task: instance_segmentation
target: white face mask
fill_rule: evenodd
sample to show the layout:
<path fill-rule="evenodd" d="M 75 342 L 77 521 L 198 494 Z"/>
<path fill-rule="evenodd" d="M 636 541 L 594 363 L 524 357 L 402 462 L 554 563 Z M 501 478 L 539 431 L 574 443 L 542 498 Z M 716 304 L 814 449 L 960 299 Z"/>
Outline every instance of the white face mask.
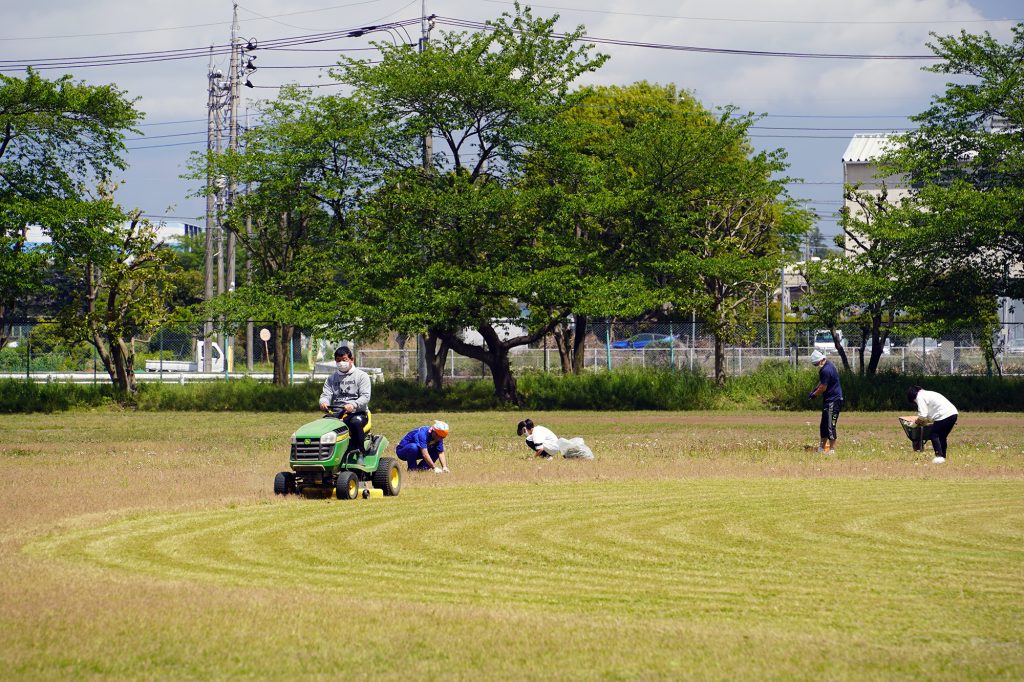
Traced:
<path fill-rule="evenodd" d="M 343 372 L 348 372 L 351 368 L 353 364 L 349 361 L 338 361 L 337 364 L 338 369 Z"/>

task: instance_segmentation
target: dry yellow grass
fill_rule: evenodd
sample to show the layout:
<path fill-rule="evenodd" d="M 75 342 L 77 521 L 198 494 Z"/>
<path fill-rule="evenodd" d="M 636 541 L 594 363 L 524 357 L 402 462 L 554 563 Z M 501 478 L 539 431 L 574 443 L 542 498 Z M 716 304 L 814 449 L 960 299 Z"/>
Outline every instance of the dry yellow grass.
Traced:
<path fill-rule="evenodd" d="M 845 414 L 840 421 L 840 457 L 828 461 L 802 451 L 816 436 L 817 414 L 563 413 L 531 415 L 563 436 L 584 435 L 598 457 L 592 462 L 533 460 L 513 432 L 519 413 L 449 414 L 451 475 L 409 474 L 399 498 L 350 502 L 273 499 L 269 483 L 285 461 L 287 435 L 309 415 L 76 413 L 68 415 L 4 417 L 0 422 L 0 667 L 16 678 L 144 678 L 325 677 L 460 679 L 516 678 L 595 679 L 898 677 L 1019 679 L 1024 672 L 1024 425 L 1019 415 L 965 415 L 951 437 L 950 463 L 940 468 L 911 450 L 893 415 Z M 393 440 L 436 415 L 375 415 L 375 424 Z"/>

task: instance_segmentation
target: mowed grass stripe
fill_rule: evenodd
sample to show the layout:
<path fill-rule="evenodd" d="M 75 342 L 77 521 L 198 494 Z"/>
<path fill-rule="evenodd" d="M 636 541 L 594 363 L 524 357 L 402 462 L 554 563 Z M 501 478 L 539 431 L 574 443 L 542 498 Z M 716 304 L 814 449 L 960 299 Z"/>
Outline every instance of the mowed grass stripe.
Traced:
<path fill-rule="evenodd" d="M 566 556 L 553 556 L 551 551 L 557 547 L 559 528 L 575 531 L 579 528 L 560 523 L 566 516 L 571 515 L 572 511 L 561 510 L 556 514 L 535 515 L 519 522 L 521 526 L 513 534 L 521 546 L 515 551 L 516 560 L 522 563 L 525 555 L 531 553 L 540 561 L 557 559 L 566 562 Z M 314 519 L 304 518 L 299 521 L 294 533 L 284 533 L 286 537 L 299 541 L 299 548 L 306 550 L 317 549 L 308 556 L 314 561 L 320 558 L 324 538 L 332 535 L 334 523 L 350 523 L 351 519 L 342 519 L 332 510 L 324 514 L 330 521 L 326 522 Z M 610 548 L 613 543 L 628 542 L 634 547 L 657 551 L 659 546 L 649 543 L 636 533 L 638 528 L 622 524 L 621 520 L 610 519 L 601 513 L 599 507 L 591 505 L 592 517 L 608 537 L 602 539 Z M 697 544 L 706 548 L 712 539 L 729 535 L 728 530 L 720 532 L 711 526 L 718 521 L 708 513 L 708 507 L 699 513 L 703 517 L 701 522 L 705 526 L 700 534 L 702 539 Z M 240 535 L 237 529 L 252 523 L 246 518 L 239 519 L 239 514 L 234 511 L 225 512 L 233 519 L 238 528 L 228 525 L 222 532 L 229 536 L 236 545 Z M 465 516 L 461 515 L 456 518 L 450 516 L 445 521 L 447 529 L 453 531 L 456 536 L 463 531 L 457 526 L 463 524 Z M 671 555 L 673 563 L 678 563 L 680 551 L 689 547 L 675 547 L 665 544 L 661 553 Z M 746 555 L 752 550 L 748 547 L 733 547 L 718 543 L 717 550 L 724 552 L 736 552 Z M 395 531 L 408 535 L 410 531 L 415 533 L 416 524 L 406 524 L 407 528 L 403 531 L 399 530 L 403 523 L 401 519 L 394 519 Z M 649 510 L 664 519 L 673 513 L 678 514 L 678 510 L 662 508 Z M 496 526 L 488 519 L 488 527 L 506 532 L 517 527 L 513 523 Z M 666 523 L 661 523 L 656 531 L 664 536 L 673 531 L 673 527 Z M 531 536 L 527 526 L 541 526 L 540 531 L 544 536 L 538 539 Z M 266 531 L 272 538 L 282 535 L 282 528 L 273 527 Z M 179 542 L 188 538 L 188 534 L 178 532 L 173 542 Z M 203 534 L 218 533 L 216 529 L 205 528 L 196 531 Z M 965 509 L 949 512 L 959 518 L 963 518 Z M 391 543 L 388 551 L 401 550 L 401 544 Z M 499 543 L 506 548 L 506 556 L 512 544 L 506 540 Z M 1006 511 L 1001 503 L 994 502 L 1002 514 Z M 685 524 L 692 524 L 694 519 L 684 518 L 680 520 Z M 471 557 L 479 554 L 479 548 L 474 548 L 470 553 Z M 164 554 L 172 557 L 180 552 L 169 551 Z M 221 553 L 227 549 L 218 544 L 217 551 Z M 319 532 L 312 532 L 310 527 L 320 527 Z M 589 562 L 594 557 L 589 552 L 586 556 Z M 586 535 L 594 536 L 597 531 L 591 530 Z M 579 544 L 579 538 L 574 538 L 571 543 Z M 778 528 L 774 528 L 772 534 L 778 536 Z M 735 522 L 729 520 L 730 527 L 735 527 Z M 870 541 L 876 541 L 878 532 Z M 678 501 L 673 499 L 672 504 L 678 505 Z M 815 536 L 815 540 L 821 540 L 821 536 Z M 363 532 L 369 532 L 370 528 L 365 528 Z M 641 561 L 650 557 L 640 557 Z M 555 500 L 559 505 L 562 501 Z M 415 554 L 421 554 L 422 549 Z M 308 539 L 312 534 L 313 540 Z M 103 555 L 102 550 L 97 553 Z M 314 538 L 320 538 L 319 542 Z"/>
<path fill-rule="evenodd" d="M 580 561 L 573 561 L 559 548 L 561 528 L 575 534 L 584 526 L 561 523 L 574 512 L 562 510 L 555 514 L 536 515 L 528 519 L 497 526 L 490 519 L 486 522 L 489 528 L 500 530 L 515 537 L 515 544 L 507 539 L 498 542 L 504 549 L 506 559 L 522 563 L 558 561 L 562 563 L 580 564 Z M 640 562 L 650 569 L 655 554 L 667 555 L 669 567 L 675 567 L 686 550 L 707 549 L 714 538 L 727 538 L 736 521 L 726 521 L 730 528 L 718 529 L 712 527 L 719 522 L 704 509 L 701 513 L 703 525 L 700 542 L 691 542 L 678 546 L 679 537 L 670 538 L 674 543 L 652 544 L 637 533 L 646 529 L 629 525 L 600 513 L 601 509 L 596 505 L 590 507 L 592 518 L 601 528 L 588 530 L 585 535 L 597 536 L 599 530 L 608 537 L 601 538 L 606 547 L 603 554 L 615 556 L 609 550 L 616 544 L 628 544 L 627 549 L 645 549 L 649 554 L 634 556 L 634 563 Z M 294 533 L 282 532 L 281 527 L 273 526 L 263 532 L 271 540 L 282 535 L 298 542 L 297 549 L 307 552 L 307 561 L 321 560 L 325 536 L 344 538 L 344 523 L 351 523 L 351 519 L 342 519 L 332 510 L 325 514 L 326 521 L 307 518 L 298 519 Z M 179 551 L 177 546 L 188 539 L 192 533 L 202 536 L 223 534 L 230 538 L 232 547 L 240 545 L 239 540 L 248 534 L 241 532 L 245 526 L 253 525 L 246 515 L 240 519 L 238 512 L 226 512 L 233 521 L 221 529 L 216 527 L 202 528 L 188 533 L 176 532 L 162 554 L 170 558 L 183 554 L 187 563 L 193 552 Z M 674 534 L 676 528 L 682 528 L 681 537 L 694 522 L 694 518 L 681 518 L 682 527 L 663 522 L 653 530 L 664 537 Z M 757 550 L 748 546 L 734 546 L 718 543 L 715 548 L 721 552 L 733 552 L 749 558 Z M 455 537 L 468 531 L 462 527 L 464 516 L 446 519 L 446 527 Z M 859 531 L 858 535 L 868 535 L 868 542 L 876 542 L 881 535 L 875 524 L 870 524 L 871 532 Z M 479 557 L 479 544 L 471 550 L 459 550 L 458 545 L 454 547 L 462 556 Z M 662 508 L 648 510 L 663 519 L 678 511 Z M 409 524 L 405 531 L 401 531 L 402 519 L 394 519 L 395 532 L 408 534 L 411 528 L 415 533 L 415 525 Z M 245 552 L 249 560 L 260 563 L 261 553 Z M 959 519 L 964 517 L 964 508 L 948 512 Z M 389 553 L 402 550 L 401 544 L 389 543 Z M 579 548 L 580 540 L 574 535 L 567 546 Z M 408 559 L 415 562 L 417 557 L 422 554 L 423 548 L 419 548 Z M 229 548 L 217 543 L 217 554 L 224 554 Z M 595 558 L 591 551 L 580 555 L 590 562 Z M 102 546 L 92 553 L 101 557 L 107 553 Z M 279 556 L 265 562 L 275 566 L 281 561 Z M 1003 515 L 1006 511 L 1001 503 L 993 502 Z M 539 526 L 537 533 L 531 533 L 529 526 Z M 502 557 L 491 557 L 490 564 L 500 561 Z M 310 526 L 319 527 L 319 532 L 311 533 Z M 304 565 L 303 556 L 293 563 Z M 778 527 L 772 529 L 772 535 L 778 537 Z M 221 561 L 221 565 L 231 567 L 233 563 Z M 885 516 L 899 518 L 894 512 Z M 477 537 L 486 537 L 486 533 L 478 533 Z M 767 537 L 767 533 L 761 532 L 762 539 Z M 451 551 L 453 546 L 447 546 L 444 550 Z M 747 539 L 747 534 L 741 534 L 741 539 Z M 341 531 L 340 535 L 333 534 L 335 530 Z M 814 540 L 821 540 L 821 536 L 815 536 Z M 919 540 L 916 545 L 926 545 Z M 943 547 L 944 551 L 949 552 L 949 547 Z M 364 528 L 364 532 L 369 532 L 371 528 Z M 976 542 L 970 548 L 977 549 Z M 519 546 L 512 552 L 516 542 Z M 935 549 L 934 542 L 929 548 Z M 335 528 L 339 522 L 343 525 Z"/>
<path fill-rule="evenodd" d="M 800 627 L 811 623 L 845 629 L 869 626 L 895 634 L 920 617 L 970 624 L 979 605 L 998 619 L 1021 623 L 1024 540 L 1015 532 L 1024 517 L 1020 482 L 957 483 L 908 481 L 704 481 L 594 482 L 560 485 L 512 485 L 406 491 L 396 499 L 347 502 L 290 499 L 235 509 L 146 516 L 44 538 L 28 546 L 29 553 L 136 574 L 174 580 L 216 582 L 344 592 L 384 577 L 391 597 L 401 600 L 601 612 L 633 617 L 759 619 Z"/>

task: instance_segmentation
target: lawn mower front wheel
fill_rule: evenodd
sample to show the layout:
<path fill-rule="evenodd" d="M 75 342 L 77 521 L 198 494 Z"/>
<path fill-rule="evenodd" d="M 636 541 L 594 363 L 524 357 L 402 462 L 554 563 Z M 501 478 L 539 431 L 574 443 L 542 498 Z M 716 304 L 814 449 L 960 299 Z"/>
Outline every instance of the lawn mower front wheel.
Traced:
<path fill-rule="evenodd" d="M 294 472 L 280 472 L 275 476 L 274 485 L 274 493 L 278 495 L 296 494 L 296 485 Z"/>
<path fill-rule="evenodd" d="M 337 499 L 355 500 L 358 496 L 359 490 L 359 480 L 355 473 L 351 472 L 343 472 L 338 475 L 336 486 L 336 495 Z"/>

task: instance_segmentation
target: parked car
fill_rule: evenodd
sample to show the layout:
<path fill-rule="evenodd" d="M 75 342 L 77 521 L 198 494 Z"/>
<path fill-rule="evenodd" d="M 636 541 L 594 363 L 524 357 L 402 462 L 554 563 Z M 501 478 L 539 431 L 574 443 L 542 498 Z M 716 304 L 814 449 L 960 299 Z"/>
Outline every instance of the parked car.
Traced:
<path fill-rule="evenodd" d="M 836 352 L 836 348 L 833 335 L 831 331 L 827 329 L 820 329 L 815 332 L 814 345 L 814 349 L 826 354 Z M 837 335 L 841 346 L 845 346 L 842 331 L 837 329 L 836 335 Z"/>
<path fill-rule="evenodd" d="M 882 344 L 881 351 L 882 355 L 887 355 L 891 353 L 892 347 L 892 343 L 890 338 L 886 338 Z M 868 338 L 865 344 L 865 357 L 868 357 L 871 353 L 873 349 L 873 339 Z"/>
<path fill-rule="evenodd" d="M 640 333 L 623 340 L 616 341 L 611 344 L 611 348 L 616 349 L 642 349 L 646 347 L 668 347 L 678 340 L 677 336 L 651 333 Z"/>
<path fill-rule="evenodd" d="M 939 348 L 939 343 L 936 339 L 928 337 L 916 337 L 907 342 L 906 350 L 911 353 L 921 353 L 923 349 L 925 355 L 936 352 Z"/>
<path fill-rule="evenodd" d="M 1007 343 L 1006 350 L 1007 353 L 1018 354 L 1024 354 L 1024 338 L 1017 338 L 1011 340 Z"/>
<path fill-rule="evenodd" d="M 196 340 L 195 361 L 185 360 L 175 360 L 161 359 L 145 361 L 145 368 L 147 372 L 203 372 L 204 360 L 204 340 Z M 222 372 L 224 368 L 224 354 L 218 343 L 215 341 L 211 343 L 212 355 L 211 368 L 213 372 Z"/>

